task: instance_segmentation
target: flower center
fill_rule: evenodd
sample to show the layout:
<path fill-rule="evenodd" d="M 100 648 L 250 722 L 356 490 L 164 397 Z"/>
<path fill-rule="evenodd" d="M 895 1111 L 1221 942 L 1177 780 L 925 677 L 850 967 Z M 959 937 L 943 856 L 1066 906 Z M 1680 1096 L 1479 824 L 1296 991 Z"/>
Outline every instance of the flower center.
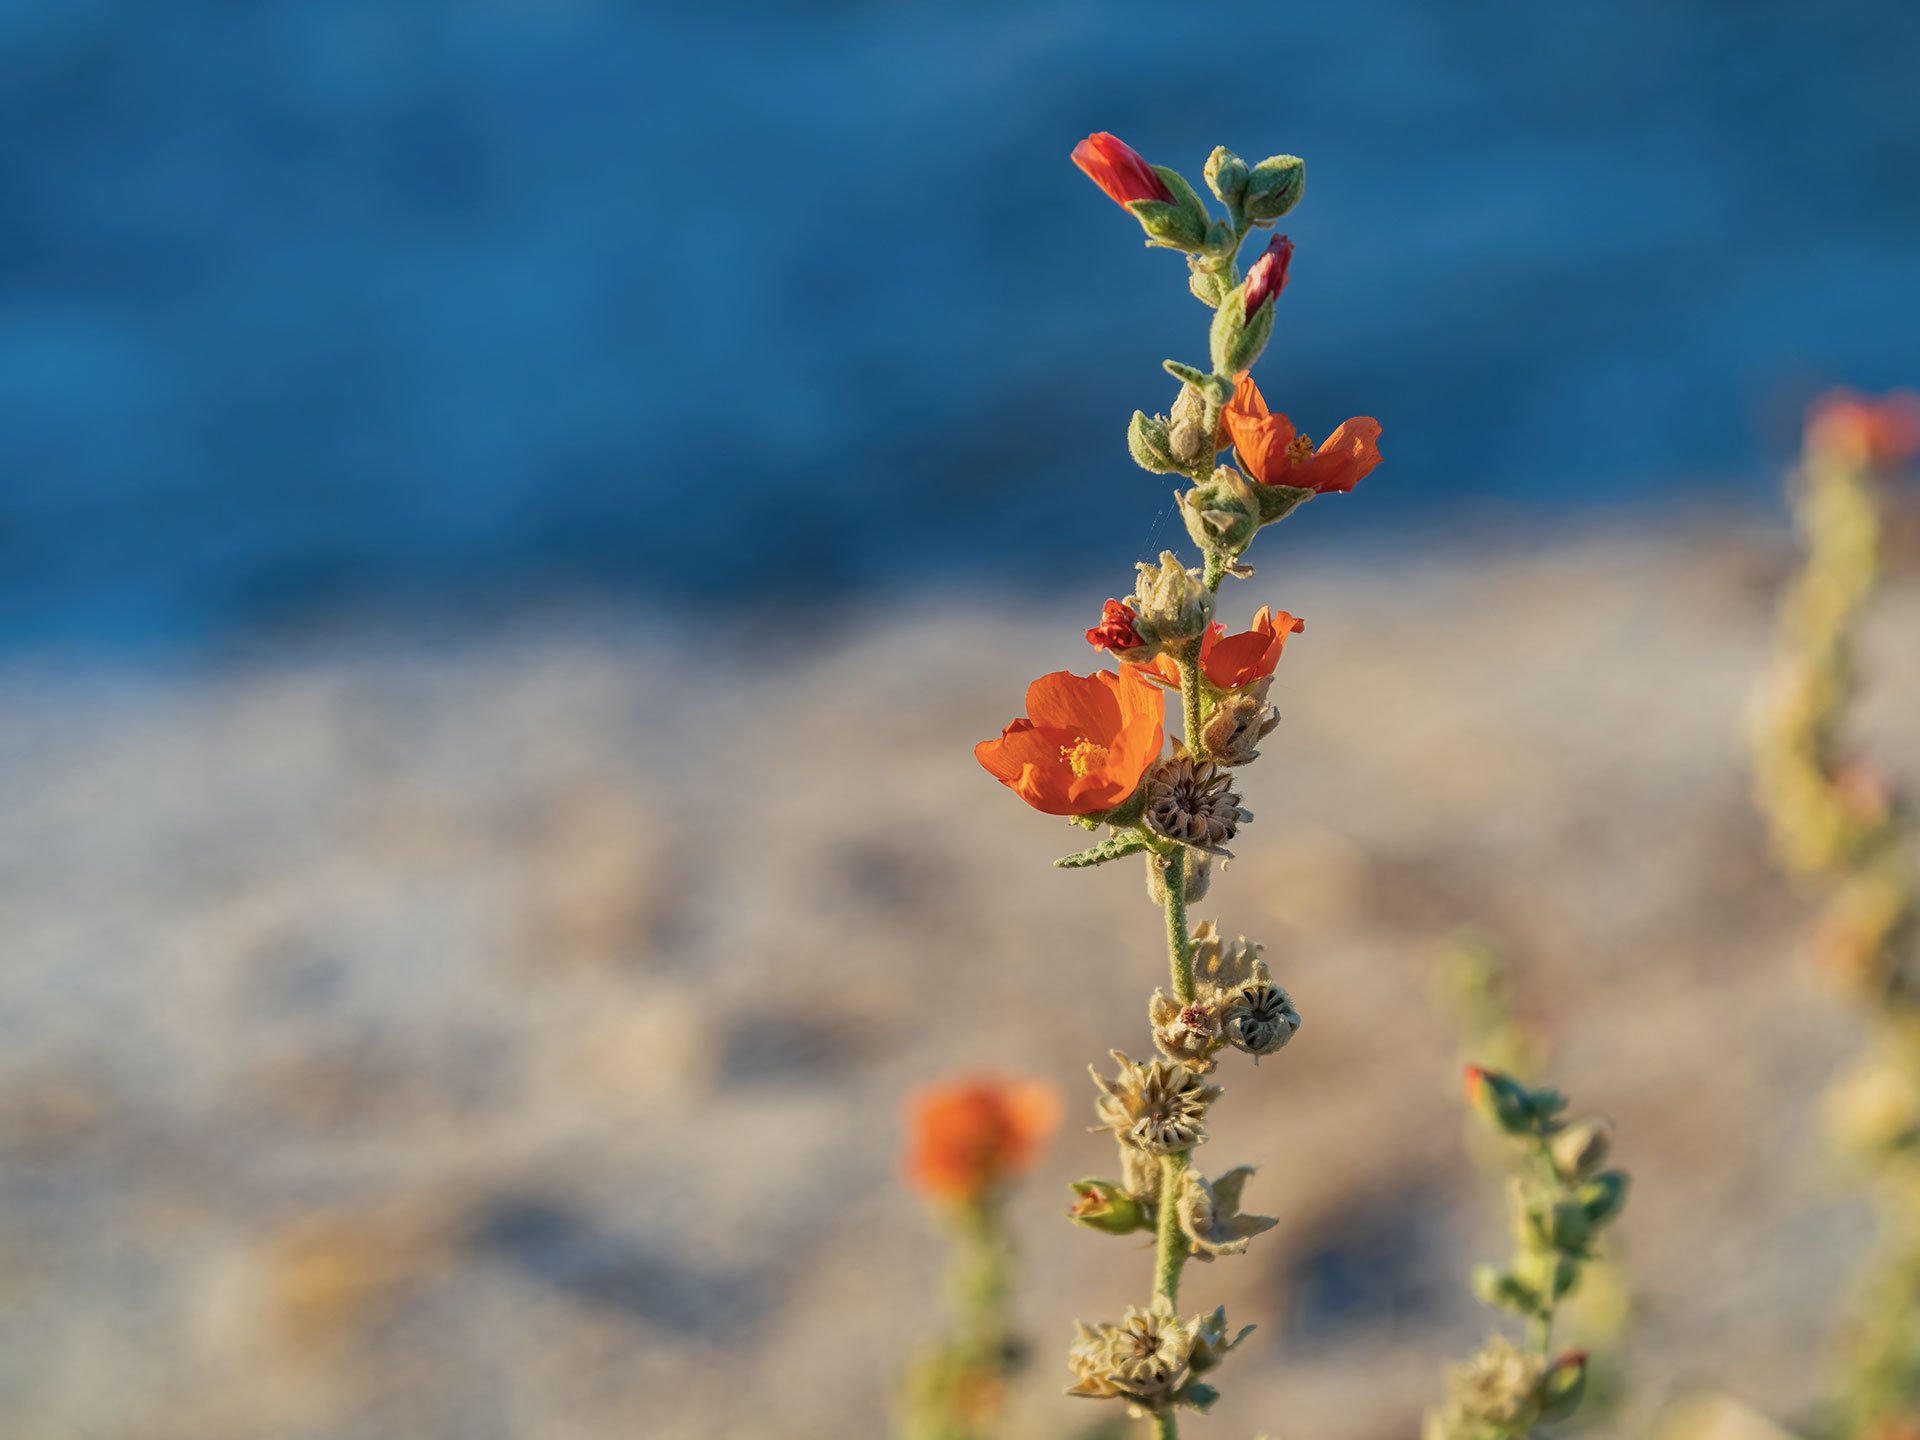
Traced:
<path fill-rule="evenodd" d="M 1314 442 L 1308 435 L 1302 433 L 1295 436 L 1288 446 L 1287 456 L 1290 463 L 1299 464 L 1311 458 L 1315 452 Z"/>
<path fill-rule="evenodd" d="M 1076 776 L 1084 777 L 1109 755 L 1109 747 L 1097 744 L 1086 737 L 1079 737 L 1074 745 L 1061 747 L 1060 754 L 1062 759 L 1066 761 Z"/>

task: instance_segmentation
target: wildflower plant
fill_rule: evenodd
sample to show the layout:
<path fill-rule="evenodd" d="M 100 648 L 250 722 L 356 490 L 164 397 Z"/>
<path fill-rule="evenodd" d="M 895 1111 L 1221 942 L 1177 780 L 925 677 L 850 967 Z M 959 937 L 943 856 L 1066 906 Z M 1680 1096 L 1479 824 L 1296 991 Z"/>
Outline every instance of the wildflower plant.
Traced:
<path fill-rule="evenodd" d="M 1622 1171 L 1605 1168 L 1609 1147 L 1608 1127 L 1594 1119 L 1570 1122 L 1562 1116 L 1567 1100 L 1552 1090 L 1531 1088 L 1504 1074 L 1469 1065 L 1464 1074 L 1469 1106 L 1490 1128 L 1510 1141 L 1521 1165 L 1509 1182 L 1509 1201 L 1515 1232 L 1515 1254 L 1506 1266 L 1484 1266 L 1474 1274 L 1474 1288 L 1483 1301 L 1518 1315 L 1525 1323 L 1525 1344 L 1497 1334 L 1471 1360 L 1449 1372 L 1445 1406 L 1427 1417 L 1423 1440 L 1520 1440 L 1540 1426 L 1569 1418 L 1578 1408 L 1587 1385 L 1588 1355 L 1580 1349 L 1554 1354 L 1554 1326 L 1562 1303 L 1578 1286 L 1600 1233 L 1622 1212 L 1629 1180 Z"/>
<path fill-rule="evenodd" d="M 1514 990 L 1514 968 L 1508 956 L 1485 935 L 1463 929 L 1448 937 L 1438 948 L 1430 975 L 1433 997 L 1459 1030 L 1463 1062 L 1472 1062 L 1468 1074 L 1494 1072 L 1527 1085 L 1546 1069 L 1552 1048 L 1545 1025 L 1525 1020 Z M 1622 1269 L 1597 1236 L 1582 1263 L 1579 1290 L 1567 1296 L 1554 1321 L 1573 1335 L 1587 1358 L 1580 1419 L 1590 1423 L 1619 1403 L 1624 1383 L 1618 1355 L 1632 1302 Z M 1513 1140 L 1503 1128 L 1485 1126 L 1476 1114 L 1469 1137 L 1475 1162 L 1490 1172 L 1505 1174 L 1512 1170 Z M 1578 1132 L 1603 1137 L 1605 1132 L 1596 1125 Z"/>
<path fill-rule="evenodd" d="M 1161 1437 L 1176 1437 L 1181 1411 L 1205 1411 L 1216 1401 L 1218 1369 L 1251 1327 L 1232 1329 L 1223 1310 L 1183 1312 L 1179 1288 L 1186 1263 L 1238 1255 L 1275 1221 L 1242 1209 L 1250 1167 L 1207 1175 L 1193 1157 L 1206 1138 L 1222 1060 L 1236 1053 L 1257 1061 L 1284 1048 L 1301 1018 L 1254 943 L 1188 918 L 1252 814 L 1242 803 L 1245 771 L 1280 722 L 1268 695 L 1277 663 L 1301 620 L 1263 605 L 1234 633 L 1221 621 L 1223 583 L 1253 578 L 1244 557 L 1259 531 L 1321 495 L 1348 492 L 1379 463 L 1378 422 L 1350 418 L 1318 446 L 1268 405 L 1249 373 L 1270 338 L 1295 249 L 1287 236 L 1273 236 L 1242 273 L 1238 261 L 1249 233 L 1272 226 L 1300 200 L 1304 162 L 1278 155 L 1251 166 L 1223 147 L 1210 154 L 1202 178 L 1224 213 L 1216 214 L 1185 179 L 1105 133 L 1092 135 L 1072 152 L 1075 163 L 1142 226 L 1149 246 L 1184 255 L 1189 290 L 1210 312 L 1205 363 L 1163 362 L 1176 387 L 1165 412 L 1134 411 L 1125 440 L 1139 467 L 1178 480 L 1175 496 L 1198 563 L 1168 551 L 1139 564 L 1131 595 L 1107 601 L 1086 637 L 1116 668 L 1045 675 L 1028 686 L 1025 714 L 975 750 L 981 765 L 1029 805 L 1105 836 L 1055 863 L 1073 870 L 1143 856 L 1149 897 L 1162 913 L 1171 974 L 1147 1002 L 1147 1025 L 1157 1054 L 1139 1059 L 1116 1049 L 1111 1072 L 1094 1071 L 1096 1119 L 1117 1145 L 1116 1174 L 1076 1182 L 1070 1219 L 1094 1233 L 1155 1237 L 1151 1288 L 1119 1317 L 1080 1326 L 1068 1355 L 1072 1394 L 1122 1405 Z M 1166 706 L 1178 695 L 1181 735 L 1168 743 Z"/>
<path fill-rule="evenodd" d="M 1774 663 L 1755 697 L 1750 717 L 1756 792 L 1780 866 L 1823 891 L 1823 906 L 1810 931 L 1806 952 L 1815 972 L 1860 1004 L 1874 1031 L 1866 1051 L 1826 1096 L 1830 1135 L 1876 1199 L 1881 1240 L 1854 1323 L 1849 1327 L 1831 1430 L 1840 1440 L 1920 1433 L 1920 890 L 1910 824 L 1887 779 L 1851 747 L 1846 731 L 1859 680 L 1856 632 L 1879 578 L 1883 543 L 1882 488 L 1920 454 L 1920 395 L 1873 400 L 1843 394 L 1823 398 L 1808 417 L 1804 458 L 1789 491 L 1803 558 L 1779 605 Z"/>
<path fill-rule="evenodd" d="M 903 1440 L 987 1440 L 1003 1413 L 1007 1380 L 1022 1362 L 1024 1350 L 1013 1331 L 1009 1307 L 1013 1249 L 1004 1214 L 1008 1186 L 1028 1168 L 1057 1125 L 1061 1106 L 1056 1091 L 1038 1082 L 974 1076 L 931 1087 L 910 1099 L 907 1180 L 928 1202 L 951 1239 L 953 1251 L 945 1288 L 950 1317 L 946 1334 L 922 1348 L 909 1372 L 901 1402 Z"/>

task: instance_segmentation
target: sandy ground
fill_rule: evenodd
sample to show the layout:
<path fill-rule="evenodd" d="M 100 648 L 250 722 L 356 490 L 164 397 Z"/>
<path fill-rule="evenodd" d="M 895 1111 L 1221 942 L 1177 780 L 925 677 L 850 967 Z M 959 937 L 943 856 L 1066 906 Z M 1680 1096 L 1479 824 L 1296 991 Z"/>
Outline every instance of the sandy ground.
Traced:
<path fill-rule="evenodd" d="M 934 1316 L 938 1247 L 895 1177 L 901 1095 L 954 1067 L 990 1065 L 1046 1076 L 1086 1103 L 1085 1065 L 1115 1044 L 1144 1049 L 1144 997 L 1162 973 L 1157 926 L 1132 863 L 1068 876 L 1047 866 L 1079 833 L 1027 810 L 979 772 L 967 749 L 1014 714 L 1030 674 L 1087 663 L 1088 596 L 1036 616 L 927 601 L 816 637 L 783 623 L 769 663 L 742 632 L 648 634 L 641 617 L 529 619 L 458 636 L 362 632 L 161 667 L 23 658 L 0 674 L 0 1412 L 8 1435 L 116 1440 L 882 1437 L 891 1378 Z M 1556 1038 L 1555 1080 L 1614 1120 L 1637 1186 L 1619 1250 L 1636 1302 L 1620 1436 L 1699 1385 L 1725 1386 L 1782 1419 L 1816 1394 L 1828 1314 L 1868 1231 L 1823 1170 L 1814 1095 L 1856 1030 L 1796 974 L 1791 937 L 1808 907 L 1769 872 L 1745 791 L 1740 712 L 1762 656 L 1780 541 L 1692 536 L 1289 562 L 1240 591 L 1306 615 L 1275 692 L 1286 717 L 1247 790 L 1258 820 L 1199 912 L 1260 939 L 1306 1018 L 1299 1040 L 1260 1070 L 1229 1065 L 1209 1161 L 1262 1167 L 1250 1196 L 1283 1220 L 1246 1258 L 1192 1271 L 1190 1297 L 1262 1326 L 1224 1374 L 1225 1401 L 1195 1436 L 1401 1437 L 1487 1323 L 1465 1289 L 1470 1265 L 1505 1253 L 1494 1193 L 1462 1145 L 1454 1037 L 1426 996 L 1433 941 L 1462 921 L 1489 926 L 1523 958 L 1522 995 Z M 1104 1142 L 1070 1124 L 1017 1206 L 1036 1364 L 1017 1396 L 1016 1435 L 1070 1438 L 1095 1415 L 1057 1393 L 1069 1323 L 1144 1297 L 1148 1257 L 1060 1220 L 1066 1180 L 1109 1168 Z M 1906 584 L 1875 612 L 1865 735 L 1905 779 L 1920 782 L 1918 587 Z"/>

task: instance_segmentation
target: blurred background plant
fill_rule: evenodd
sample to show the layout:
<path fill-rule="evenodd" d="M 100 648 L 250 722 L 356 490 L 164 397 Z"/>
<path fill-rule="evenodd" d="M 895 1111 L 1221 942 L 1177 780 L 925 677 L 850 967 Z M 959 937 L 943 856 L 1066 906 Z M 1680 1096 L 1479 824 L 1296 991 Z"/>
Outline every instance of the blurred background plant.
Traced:
<path fill-rule="evenodd" d="M 1790 488 L 1803 559 L 1780 604 L 1774 663 L 1752 706 L 1751 732 L 1758 795 L 1779 861 L 1789 873 L 1816 881 L 1822 907 L 1805 940 L 1811 970 L 1861 1007 L 1870 1027 L 1864 1053 L 1829 1087 L 1824 1102 L 1836 1153 L 1873 1196 L 1879 1219 L 1880 1248 L 1865 1266 L 1855 1314 L 1843 1328 L 1839 1385 L 1821 1433 L 1856 1440 L 1920 1434 L 1920 943 L 1920 881 L 1910 820 L 1884 771 L 1862 755 L 1852 733 L 1856 699 L 1864 684 L 1859 631 L 1882 572 L 1884 489 L 1920 455 L 1920 394 L 1876 399 L 1838 393 L 1819 402 L 1809 416 L 1804 457 Z"/>
<path fill-rule="evenodd" d="M 1429 980 L 1434 1001 L 1458 1028 L 1460 1061 L 1473 1069 L 1495 1071 L 1531 1084 L 1544 1072 L 1552 1056 L 1552 1035 L 1543 1019 L 1526 1011 L 1516 999 L 1517 967 L 1491 937 L 1477 929 L 1461 928 L 1436 945 Z M 1633 1308 L 1624 1270 L 1609 1257 L 1609 1238 L 1596 1233 L 1588 1240 L 1577 1289 L 1560 1298 L 1556 1318 L 1563 1344 L 1583 1354 L 1582 1396 L 1577 1410 L 1563 1419 L 1562 1428 L 1570 1433 L 1601 1423 L 1624 1401 L 1626 1376 L 1620 1350 Z M 1512 1172 L 1511 1137 L 1482 1123 L 1469 1123 L 1467 1140 L 1482 1170 L 1501 1175 Z"/>
<path fill-rule="evenodd" d="M 1506 1267 L 1484 1266 L 1474 1272 L 1474 1290 L 1483 1301 L 1518 1315 L 1526 1325 L 1524 1346 L 1497 1332 L 1470 1361 L 1449 1371 L 1446 1404 L 1429 1414 L 1423 1433 L 1427 1440 L 1523 1440 L 1539 1427 L 1566 1421 L 1580 1411 L 1588 1380 L 1588 1353 L 1581 1348 L 1556 1349 L 1556 1326 L 1562 1301 L 1577 1292 L 1593 1255 L 1593 1242 L 1622 1212 L 1630 1183 L 1624 1171 L 1605 1168 L 1610 1152 L 1610 1128 L 1600 1119 L 1567 1120 L 1564 1097 L 1550 1090 L 1529 1088 L 1509 1076 L 1469 1064 L 1464 1073 L 1467 1098 L 1472 1111 L 1517 1154 L 1507 1188 L 1515 1251 Z"/>
<path fill-rule="evenodd" d="M 1024 1361 L 1028 1348 L 1015 1332 L 1013 1319 L 1015 1250 L 1005 1217 L 1006 1187 L 1030 1168 L 1059 1122 L 1063 1102 L 1051 1085 L 971 1076 L 924 1090 L 909 1103 L 907 1179 L 927 1200 L 953 1252 L 944 1287 L 949 1314 L 946 1334 L 926 1345 L 911 1365 L 901 1402 L 903 1440 L 988 1440 L 998 1433 L 1010 1378 Z"/>

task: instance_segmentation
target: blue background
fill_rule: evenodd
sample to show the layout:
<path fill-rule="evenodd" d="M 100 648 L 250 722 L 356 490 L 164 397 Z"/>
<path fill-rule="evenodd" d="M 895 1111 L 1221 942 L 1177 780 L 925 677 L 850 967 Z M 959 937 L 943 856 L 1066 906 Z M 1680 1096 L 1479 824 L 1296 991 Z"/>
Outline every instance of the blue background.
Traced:
<path fill-rule="evenodd" d="M 1901 0 L 1817 4 L 1369 0 L 1336 6 L 1141 3 L 1137 0 L 632 6 L 586 0 L 143 5 L 64 0 L 0 9 L 0 639 L 145 645 L 352 610 L 478 613 L 548 595 L 611 594 L 722 608 L 794 593 L 803 574 L 842 594 L 964 575 L 1027 584 L 1063 533 L 1091 567 L 1175 536 L 1165 484 L 1125 460 L 1124 417 L 1170 398 L 1158 360 L 1201 355 L 1205 324 L 1176 256 L 1142 249 L 1136 228 L 1067 163 L 1074 141 L 1103 127 L 1195 178 L 1211 145 L 1308 158 L 1307 198 L 1284 226 L 1300 245 L 1262 384 L 1314 435 L 1354 412 L 1382 418 L 1388 466 L 1317 522 L 1326 533 L 1457 532 L 1489 514 L 1669 517 L 1674 496 L 1734 490 L 1741 506 L 1769 505 L 1805 399 L 1835 381 L 1875 388 L 1920 380 L 1920 8 Z"/>

